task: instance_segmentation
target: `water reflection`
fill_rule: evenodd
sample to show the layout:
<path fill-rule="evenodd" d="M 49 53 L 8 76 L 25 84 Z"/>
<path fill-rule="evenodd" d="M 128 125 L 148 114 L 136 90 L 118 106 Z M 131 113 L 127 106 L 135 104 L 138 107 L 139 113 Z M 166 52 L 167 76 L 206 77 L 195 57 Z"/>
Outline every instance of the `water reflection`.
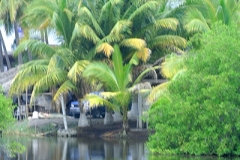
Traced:
<path fill-rule="evenodd" d="M 204 157 L 197 157 L 175 156 L 160 156 L 156 157 L 148 156 L 148 152 L 144 141 L 135 142 L 129 141 L 113 141 L 98 139 L 92 139 L 70 138 L 47 138 L 25 137 L 4 137 L 0 139 L 0 160 L 226 160 L 239 159 L 239 157 L 235 158 Z M 10 152 L 6 146 L 11 142 L 13 142 L 16 141 L 20 143 L 26 147 L 26 151 L 22 154 L 18 154 L 13 158 L 9 158 Z"/>
<path fill-rule="evenodd" d="M 1 145 L 5 146 L 11 142 L 16 141 L 20 143 L 26 147 L 26 151 L 24 153 L 16 155 L 16 157 L 12 158 L 8 157 L 7 151 L 1 148 L 0 149 L 0 160 L 13 160 L 17 159 L 22 160 L 123 160 L 146 160 L 147 155 L 147 151 L 145 148 L 144 141 L 137 142 L 105 140 L 99 139 L 92 139 L 70 138 L 53 138 L 19 137 L 3 137 L 0 141 Z"/>

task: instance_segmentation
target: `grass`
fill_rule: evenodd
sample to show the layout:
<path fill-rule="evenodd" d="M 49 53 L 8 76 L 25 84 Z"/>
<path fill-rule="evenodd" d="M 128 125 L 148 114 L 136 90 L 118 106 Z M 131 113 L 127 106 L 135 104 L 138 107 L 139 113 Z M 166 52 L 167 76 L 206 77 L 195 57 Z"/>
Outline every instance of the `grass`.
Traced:
<path fill-rule="evenodd" d="M 24 120 L 20 122 L 17 121 L 11 124 L 5 129 L 3 131 L 3 135 L 33 135 L 33 136 L 37 134 L 41 134 L 49 132 L 53 132 L 57 130 L 57 125 L 53 123 L 41 125 L 42 126 L 37 126 L 37 125 L 33 127 L 29 127 L 28 124 L 28 120 Z"/>

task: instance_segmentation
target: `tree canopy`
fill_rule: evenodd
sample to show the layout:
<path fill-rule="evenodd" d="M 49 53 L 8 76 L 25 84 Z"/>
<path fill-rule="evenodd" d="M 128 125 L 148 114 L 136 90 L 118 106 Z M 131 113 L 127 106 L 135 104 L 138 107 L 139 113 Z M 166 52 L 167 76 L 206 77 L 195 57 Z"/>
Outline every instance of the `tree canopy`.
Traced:
<path fill-rule="evenodd" d="M 212 30 L 202 35 L 199 41 L 199 49 L 189 52 L 185 59 L 183 67 L 185 70 L 178 74 L 172 79 L 165 92 L 152 106 L 149 113 L 150 117 L 149 120 L 150 126 L 156 130 L 155 134 L 151 136 L 148 144 L 151 152 L 162 154 L 190 154 L 197 155 L 216 154 L 220 156 L 225 155 L 240 155 L 239 137 L 240 125 L 239 114 L 240 110 L 239 106 L 240 102 L 239 81 L 240 76 L 239 71 L 240 66 L 239 63 L 240 58 L 239 55 L 240 44 L 239 40 L 240 32 L 235 24 L 228 26 L 218 23 L 212 27 Z"/>

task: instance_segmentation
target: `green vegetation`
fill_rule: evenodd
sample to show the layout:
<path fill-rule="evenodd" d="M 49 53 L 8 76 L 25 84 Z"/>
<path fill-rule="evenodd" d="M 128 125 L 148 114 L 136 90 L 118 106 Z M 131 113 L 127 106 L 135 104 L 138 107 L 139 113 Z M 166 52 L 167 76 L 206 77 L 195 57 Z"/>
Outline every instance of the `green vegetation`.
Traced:
<path fill-rule="evenodd" d="M 13 115 L 13 111 L 14 107 L 12 103 L 12 100 L 10 98 L 6 98 L 2 90 L 0 85 L 0 131 L 1 131 L 9 125 L 9 123 L 13 122 L 14 120 Z"/>
<path fill-rule="evenodd" d="M 22 64 L 22 54 L 28 54 L 30 62 L 24 63 L 20 68 L 18 73 L 14 79 L 10 91 L 10 95 L 18 95 L 32 87 L 32 97 L 48 90 L 53 90 L 54 101 L 61 99 L 62 108 L 66 107 L 63 101 L 65 94 L 71 91 L 76 97 L 81 105 L 85 95 L 92 105 L 103 104 L 123 114 L 123 128 L 125 132 L 128 128 L 127 119 L 127 109 L 132 94 L 137 83 L 133 82 L 140 75 L 147 61 L 154 62 L 164 61 L 161 65 L 161 74 L 170 81 L 154 88 L 149 96 L 150 101 L 154 102 L 149 112 L 149 125 L 157 131 L 149 140 L 150 151 L 159 154 L 187 154 L 198 155 L 215 154 L 220 156 L 225 155 L 240 155 L 239 136 L 239 92 L 239 54 L 240 44 L 239 40 L 240 34 L 237 28 L 239 24 L 239 0 L 186 0 L 183 5 L 172 8 L 167 5 L 169 0 L 133 0 L 129 1 L 117 0 L 97 0 L 93 1 L 67 0 L 20 0 L 16 1 L 10 0 L 2 0 L 0 4 L 0 18 L 8 33 L 15 31 L 17 47 L 14 54 L 19 56 L 18 64 Z M 12 121 L 12 102 L 0 93 L 0 115 L 0 130 L 6 127 L 7 123 Z M 52 31 L 57 34 L 55 39 L 59 40 L 59 45 L 53 47 L 48 44 L 48 33 Z M 82 114 L 78 124 L 79 128 L 88 126 L 87 118 Z M 17 32 L 17 26 L 22 26 L 25 36 L 20 41 Z M 104 90 L 103 95 L 104 99 L 95 95 L 87 95 L 89 93 L 98 90 Z M 39 34 L 40 38 L 31 38 L 35 33 Z M 138 64 L 132 73 L 132 64 Z M 80 105 L 81 114 L 84 106 Z M 30 133 L 31 129 L 24 130 Z M 190 40 L 187 48 L 187 40 Z M 136 59 L 141 61 L 135 63 Z"/>
<path fill-rule="evenodd" d="M 240 76 L 239 72 L 240 64 L 239 66 L 240 56 L 239 57 L 240 44 L 239 40 L 240 32 L 235 24 L 228 26 L 218 23 L 213 26 L 212 30 L 202 35 L 199 41 L 199 49 L 191 51 L 182 62 L 184 71 L 178 72 L 170 82 L 166 91 L 152 106 L 150 110 L 150 116 L 149 120 L 150 126 L 156 130 L 155 134 L 151 136 L 148 144 L 151 152 L 161 154 L 185 154 L 202 155 L 215 154 L 220 156 L 227 155 L 240 155 L 240 137 L 239 139 L 240 125 L 239 109 L 240 101 L 239 80 Z"/>
<path fill-rule="evenodd" d="M 85 98 L 89 100 L 91 106 L 104 105 L 114 110 L 122 113 L 123 117 L 123 136 L 126 136 L 126 132 L 129 130 L 128 123 L 128 118 L 127 114 L 128 110 L 128 106 L 131 99 L 131 95 L 134 89 L 133 88 L 138 82 L 141 78 L 140 77 L 144 75 L 145 72 L 142 73 L 139 78 L 137 78 L 135 82 L 132 82 L 131 74 L 133 65 L 137 65 L 139 60 L 136 55 L 133 56 L 129 62 L 130 63 L 124 64 L 123 62 L 122 55 L 118 45 L 114 45 L 114 52 L 112 58 L 113 63 L 111 67 L 105 63 L 97 62 L 93 62 L 87 66 L 83 72 L 83 76 L 91 81 L 96 80 L 103 84 L 104 92 L 101 92 L 101 97 L 93 94 L 88 94 Z"/>

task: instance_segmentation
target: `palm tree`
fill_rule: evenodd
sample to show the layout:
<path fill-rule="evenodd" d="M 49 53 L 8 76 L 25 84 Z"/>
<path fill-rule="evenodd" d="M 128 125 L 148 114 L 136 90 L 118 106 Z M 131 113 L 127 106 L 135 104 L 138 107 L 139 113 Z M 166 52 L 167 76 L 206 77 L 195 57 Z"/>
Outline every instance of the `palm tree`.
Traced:
<path fill-rule="evenodd" d="M 111 67 L 105 63 L 101 62 L 93 62 L 86 66 L 86 67 L 81 75 L 91 82 L 92 80 L 101 82 L 105 91 L 100 93 L 101 96 L 90 94 L 86 95 L 86 99 L 90 101 L 90 106 L 92 107 L 100 105 L 104 105 L 116 111 L 120 111 L 123 116 L 123 136 L 126 136 L 129 127 L 128 124 L 128 114 L 127 116 L 128 109 L 128 105 L 131 99 L 131 93 L 135 90 L 134 86 L 139 82 L 141 78 L 148 70 L 144 72 L 137 78 L 135 82 L 132 82 L 131 74 L 131 70 L 133 65 L 137 65 L 138 61 L 137 55 L 135 54 L 128 63 L 124 64 L 124 62 L 122 58 L 122 54 L 118 45 L 114 45 L 114 52 L 112 56 L 112 60 L 113 62 Z"/>
<path fill-rule="evenodd" d="M 212 26 L 214 22 L 219 21 L 227 25 L 231 23 L 233 21 L 237 22 L 239 18 L 239 14 L 238 16 L 240 2 L 236 0 L 230 0 L 232 1 L 226 0 L 202 0 L 198 1 L 185 1 L 187 2 L 183 5 L 185 8 L 185 13 L 183 17 L 182 16 L 182 21 L 187 32 L 192 33 L 200 32 L 204 32 L 211 29 L 211 25 Z"/>
<path fill-rule="evenodd" d="M 26 6 L 28 2 L 28 0 L 1 0 L 0 2 L 0 6 L 1 10 L 0 13 L 0 17 L 3 21 L 3 24 L 7 34 L 11 34 L 13 31 L 15 35 L 16 46 L 17 44 L 18 46 L 20 39 L 18 31 L 19 25 L 19 20 L 21 17 L 23 13 L 23 11 Z M 18 63 L 19 65 L 22 64 L 22 56 L 20 53 L 18 56 Z"/>
<path fill-rule="evenodd" d="M 75 24 L 77 19 L 75 13 L 70 11 L 74 11 L 74 5 L 69 5 L 72 3 L 66 3 L 65 4 L 66 0 L 60 1 L 50 1 L 55 4 L 54 6 L 48 5 L 51 2 L 42 3 L 42 7 L 37 6 L 36 10 L 39 8 L 44 10 L 40 11 L 45 14 L 44 9 L 46 9 L 47 16 L 51 18 L 51 25 L 55 27 L 56 32 L 58 33 L 58 37 L 61 42 L 61 46 L 52 47 L 42 42 L 35 40 L 27 40 L 21 43 L 16 49 L 15 54 L 19 53 L 27 48 L 34 54 L 39 54 L 39 62 L 44 61 L 45 70 L 40 70 L 41 72 L 39 74 L 38 70 L 31 71 L 32 67 L 35 68 L 38 63 L 38 60 L 27 64 L 22 67 L 22 71 L 19 72 L 14 81 L 12 86 L 12 90 L 18 93 L 24 91 L 28 86 L 26 85 L 34 86 L 32 96 L 33 98 L 35 94 L 40 93 L 51 87 L 57 87 L 58 89 L 54 96 L 54 100 L 56 100 L 65 93 L 70 91 L 75 94 L 79 101 L 79 104 L 82 104 L 81 99 L 83 95 L 90 92 L 92 87 L 84 82 L 81 78 L 79 74 L 79 70 L 87 61 L 83 61 L 83 56 L 86 52 L 86 49 L 80 52 L 76 51 L 73 46 L 76 44 L 78 32 L 74 31 L 76 30 Z M 88 126 L 86 117 L 84 115 L 79 118 L 79 126 L 81 127 Z M 22 78 L 26 75 L 28 79 L 24 78 Z M 83 107 L 84 106 L 80 106 L 81 111 Z M 77 73 L 73 72 L 78 69 Z M 37 74 L 41 75 L 40 79 Z M 26 79 L 23 83 L 22 79 Z M 38 77 L 37 80 L 33 77 Z M 33 13 L 33 18 L 35 15 Z M 75 77 L 70 77 L 73 75 Z"/>

